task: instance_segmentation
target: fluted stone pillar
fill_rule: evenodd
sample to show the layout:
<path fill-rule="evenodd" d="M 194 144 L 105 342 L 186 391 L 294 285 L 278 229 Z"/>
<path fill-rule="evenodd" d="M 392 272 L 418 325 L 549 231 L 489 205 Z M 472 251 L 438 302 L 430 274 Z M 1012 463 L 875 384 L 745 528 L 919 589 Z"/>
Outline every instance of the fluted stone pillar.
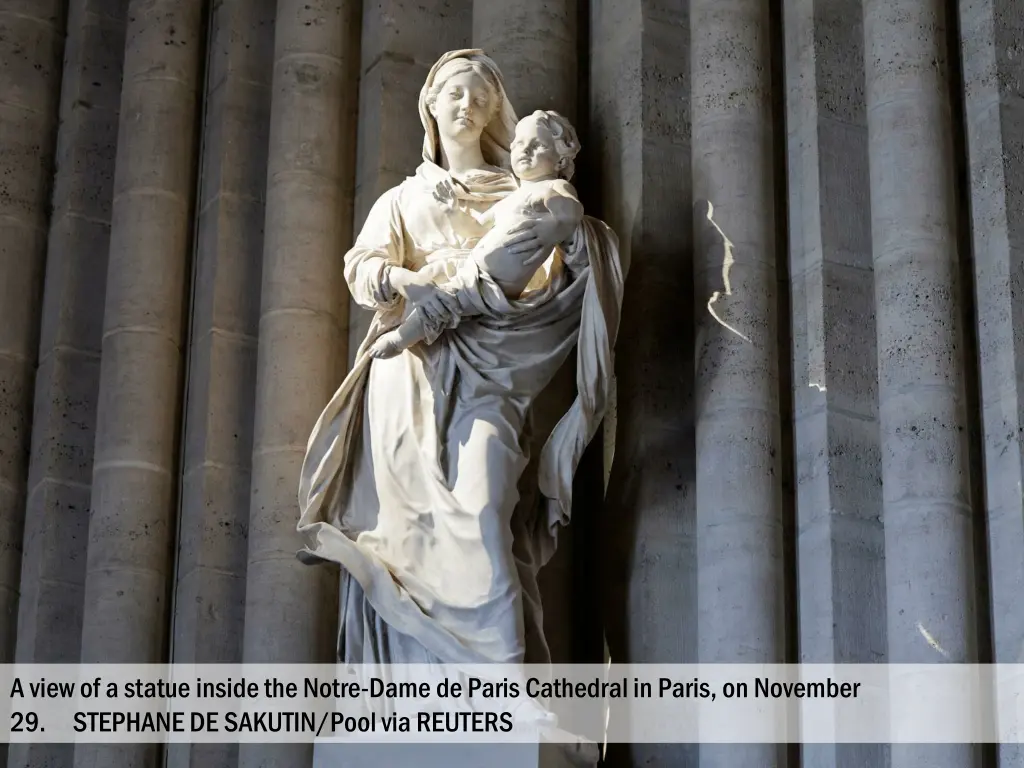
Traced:
<path fill-rule="evenodd" d="M 69 11 L 52 213 L 47 253 L 39 363 L 36 380 L 16 659 L 20 663 L 74 663 L 79 659 L 85 566 L 105 290 L 127 1 L 72 0 Z"/>
<path fill-rule="evenodd" d="M 420 90 L 433 63 L 445 52 L 470 46 L 472 26 L 472 0 L 423 0 L 414 4 L 403 0 L 376 0 L 364 3 L 362 30 L 355 200 L 355 232 L 359 231 L 374 202 L 385 192 L 413 174 L 421 161 L 423 131 L 416 107 Z M 365 336 L 373 314 L 350 301 L 349 330 L 349 362 Z"/>
<path fill-rule="evenodd" d="M 21 580 L 16 659 L 18 663 L 77 663 L 80 650 L 93 457 L 114 170 L 117 140 L 127 1 L 72 0 L 69 9 L 51 223 L 47 251 L 39 366 L 37 372 Z M 11 746 L 10 766 L 71 766 L 74 752 L 73 745 L 21 744 Z"/>
<path fill-rule="evenodd" d="M 66 17 L 66 0 L 0 0 L 0 663 L 10 663 L 14 656 L 20 571 L 35 370 L 39 346 L 39 323 L 59 100 Z"/>
<path fill-rule="evenodd" d="M 995 663 L 1024 663 L 1024 518 L 1024 498 L 1020 492 L 1024 473 L 1024 415 L 1021 370 L 1024 358 L 1024 299 L 1019 290 L 1024 249 L 1024 113 L 1020 108 L 1024 94 L 1024 57 L 1014 53 L 1024 42 L 1024 13 L 1018 3 L 1001 0 L 961 0 L 959 7 L 965 90 L 965 109 L 972 221 L 975 300 L 978 330 L 984 452 L 993 648 Z M 1000 766 L 1024 767 L 1024 747 L 1009 744 L 1000 746 Z"/>
<path fill-rule="evenodd" d="M 172 645 L 175 663 L 241 663 L 245 619 L 247 544 L 249 516 L 264 217 L 276 0 L 223 0 L 212 10 L 207 84 L 195 276 L 193 290 L 179 533 Z M 169 744 L 168 767 L 236 768 L 238 747 L 233 744 Z"/>
<path fill-rule="evenodd" d="M 473 46 L 484 50 L 498 65 L 502 73 L 507 94 L 520 118 L 538 109 L 556 110 L 575 123 L 578 85 L 577 0 L 528 0 L 512 3 L 501 0 L 472 0 Z M 552 559 L 540 572 L 538 581 L 544 614 L 544 632 L 551 660 L 563 663 L 582 660 L 573 658 L 574 633 L 577 628 L 573 626 L 574 556 L 574 542 L 576 530 L 592 521 L 576 515 L 572 526 L 559 534 L 559 547 Z M 543 443 L 562 415 L 571 407 L 576 392 L 574 360 L 569 359 L 543 394 L 538 398 L 533 410 L 534 448 L 530 451 L 535 459 L 525 473 L 533 475 Z M 577 485 L 602 482 L 600 476 L 587 477 L 585 466 L 577 476 Z M 582 505 L 583 494 L 577 491 L 577 509 Z M 532 504 L 536 497 L 527 496 L 520 503 Z M 600 492 L 591 496 L 600 499 Z M 600 657 L 589 661 L 600 662 Z"/>
<path fill-rule="evenodd" d="M 947 4 L 939 0 L 865 0 L 864 24 L 879 384 L 889 662 L 895 663 L 970 662 L 977 660 L 977 638 L 965 380 L 969 374 L 965 358 L 960 273 L 956 234 L 952 124 L 950 100 Z M 913 747 L 893 745 L 892 765 L 966 768 L 977 763 L 973 746 Z"/>
<path fill-rule="evenodd" d="M 602 526 L 600 564 L 604 630 L 612 663 L 696 663 L 696 566 L 694 544 L 693 322 L 693 242 L 690 216 L 689 23 L 687 4 L 652 0 L 597 0 L 590 6 L 589 143 L 584 138 L 580 165 L 587 178 L 579 185 L 583 194 L 599 190 L 590 212 L 604 219 L 617 233 L 628 270 L 616 358 L 616 418 L 607 420 L 610 467 Z M 677 744 L 608 745 L 611 765 L 692 765 L 696 756 L 693 746 Z"/>
<path fill-rule="evenodd" d="M 345 358 L 346 300 L 341 258 L 351 239 L 351 185 L 354 149 L 350 119 L 356 100 L 358 3 L 352 0 L 278 0 L 276 13 L 257 367 L 243 656 L 245 663 L 331 662 L 337 618 L 337 571 L 328 567 L 308 567 L 295 558 L 301 543 L 296 532 L 298 479 L 309 435 L 317 417 L 343 379 Z M 272 746 L 244 745 L 239 750 L 240 767 L 308 765 L 313 757 L 310 744 Z"/>
<path fill-rule="evenodd" d="M 175 531 L 179 424 L 182 384 L 182 354 L 196 166 L 196 113 L 203 52 L 203 0 L 130 0 L 128 14 L 109 251 L 85 589 L 81 658 L 83 662 L 127 663 L 160 662 L 166 658 L 169 613 L 167 599 Z M 75 765 L 134 766 L 160 753 L 158 745 L 80 745 L 76 746 Z"/>
<path fill-rule="evenodd" d="M 691 3 L 692 167 L 695 206 L 698 333 L 696 381 L 696 512 L 698 660 L 702 663 L 777 663 L 785 661 L 784 599 L 779 394 L 779 357 L 777 345 L 777 297 L 775 192 L 770 5 L 768 0 L 695 0 Z M 783 765 L 784 749 L 774 745 L 700 746 L 700 766 Z"/>
<path fill-rule="evenodd" d="M 882 499 L 877 406 L 877 379 L 866 112 L 861 0 L 793 0 L 784 6 L 789 208 L 789 243 L 795 430 L 800 661 L 806 663 L 883 663 L 886 656 L 886 633 Z M 816 766 L 885 766 L 888 756 L 884 745 L 803 745 L 803 762 Z"/>
<path fill-rule="evenodd" d="M 578 0 L 522 0 L 518 2 L 504 2 L 500 0 L 473 0 L 473 45 L 487 52 L 501 68 L 508 94 L 519 115 L 523 116 L 536 109 L 552 109 L 565 114 L 571 121 L 576 119 L 578 61 L 577 34 Z"/>

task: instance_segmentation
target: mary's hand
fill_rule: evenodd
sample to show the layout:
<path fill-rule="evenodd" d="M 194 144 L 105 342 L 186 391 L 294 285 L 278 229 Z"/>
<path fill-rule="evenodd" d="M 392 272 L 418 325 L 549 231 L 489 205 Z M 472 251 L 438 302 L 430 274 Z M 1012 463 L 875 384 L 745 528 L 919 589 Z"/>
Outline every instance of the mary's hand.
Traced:
<path fill-rule="evenodd" d="M 389 277 L 393 289 L 419 310 L 429 322 L 443 325 L 457 309 L 452 305 L 453 299 L 450 295 L 438 288 L 429 278 L 416 272 L 403 268 L 396 267 L 391 270 Z"/>
<path fill-rule="evenodd" d="M 551 214 L 536 218 L 526 219 L 510 229 L 501 245 L 509 252 L 517 254 L 532 253 L 542 249 L 546 250 L 569 237 L 572 233 L 561 220 Z"/>

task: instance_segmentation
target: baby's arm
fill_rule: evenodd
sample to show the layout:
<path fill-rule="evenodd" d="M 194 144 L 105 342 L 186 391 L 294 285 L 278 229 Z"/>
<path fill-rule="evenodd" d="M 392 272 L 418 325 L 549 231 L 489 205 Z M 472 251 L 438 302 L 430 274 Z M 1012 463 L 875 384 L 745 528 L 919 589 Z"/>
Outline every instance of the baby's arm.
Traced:
<path fill-rule="evenodd" d="M 467 208 L 467 212 L 479 225 L 490 228 L 494 223 L 495 217 L 494 210 L 495 206 L 492 206 L 484 212 L 477 212 L 471 208 Z"/>

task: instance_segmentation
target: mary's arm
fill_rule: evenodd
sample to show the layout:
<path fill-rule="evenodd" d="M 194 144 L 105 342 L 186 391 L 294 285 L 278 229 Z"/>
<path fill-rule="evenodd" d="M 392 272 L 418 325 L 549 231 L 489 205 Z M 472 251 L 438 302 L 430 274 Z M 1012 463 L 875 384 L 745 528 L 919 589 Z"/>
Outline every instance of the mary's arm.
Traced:
<path fill-rule="evenodd" d="M 385 310 L 394 307 L 400 299 L 400 295 L 391 284 L 390 271 L 404 263 L 403 227 L 398 202 L 398 187 L 383 194 L 373 206 L 353 246 L 344 256 L 344 276 L 354 299 L 360 306 L 373 310 Z"/>
<path fill-rule="evenodd" d="M 352 296 L 359 305 L 371 310 L 385 311 L 394 308 L 403 298 L 420 310 L 433 322 L 441 323 L 458 308 L 452 298 L 434 285 L 430 277 L 405 267 L 405 228 L 398 202 L 399 186 L 383 194 L 374 205 L 354 245 L 344 257 L 344 274 Z"/>

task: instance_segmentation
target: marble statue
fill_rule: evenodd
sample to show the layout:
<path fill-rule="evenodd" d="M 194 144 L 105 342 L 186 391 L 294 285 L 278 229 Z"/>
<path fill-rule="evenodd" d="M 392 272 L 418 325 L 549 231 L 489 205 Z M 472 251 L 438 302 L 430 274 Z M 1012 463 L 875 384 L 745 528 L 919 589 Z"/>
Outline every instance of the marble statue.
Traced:
<path fill-rule="evenodd" d="M 557 113 L 538 112 L 518 123 L 496 64 L 480 50 L 458 50 L 443 55 L 430 70 L 418 102 L 424 133 L 422 162 L 413 175 L 379 198 L 344 261 L 344 274 L 355 301 L 375 314 L 350 372 L 313 428 L 300 478 L 298 531 L 304 536 L 303 562 L 338 562 L 343 573 L 338 661 L 357 664 L 412 663 L 474 664 L 547 662 L 536 573 L 554 553 L 559 528 L 569 522 L 573 474 L 606 409 L 624 280 L 616 237 L 606 225 L 584 214 L 569 180 L 579 143 L 571 125 Z M 531 405 L 575 348 L 577 357 L 577 396 L 542 448 L 536 477 L 527 477 Z M 524 483 L 535 483 L 537 494 L 523 493 Z"/>

